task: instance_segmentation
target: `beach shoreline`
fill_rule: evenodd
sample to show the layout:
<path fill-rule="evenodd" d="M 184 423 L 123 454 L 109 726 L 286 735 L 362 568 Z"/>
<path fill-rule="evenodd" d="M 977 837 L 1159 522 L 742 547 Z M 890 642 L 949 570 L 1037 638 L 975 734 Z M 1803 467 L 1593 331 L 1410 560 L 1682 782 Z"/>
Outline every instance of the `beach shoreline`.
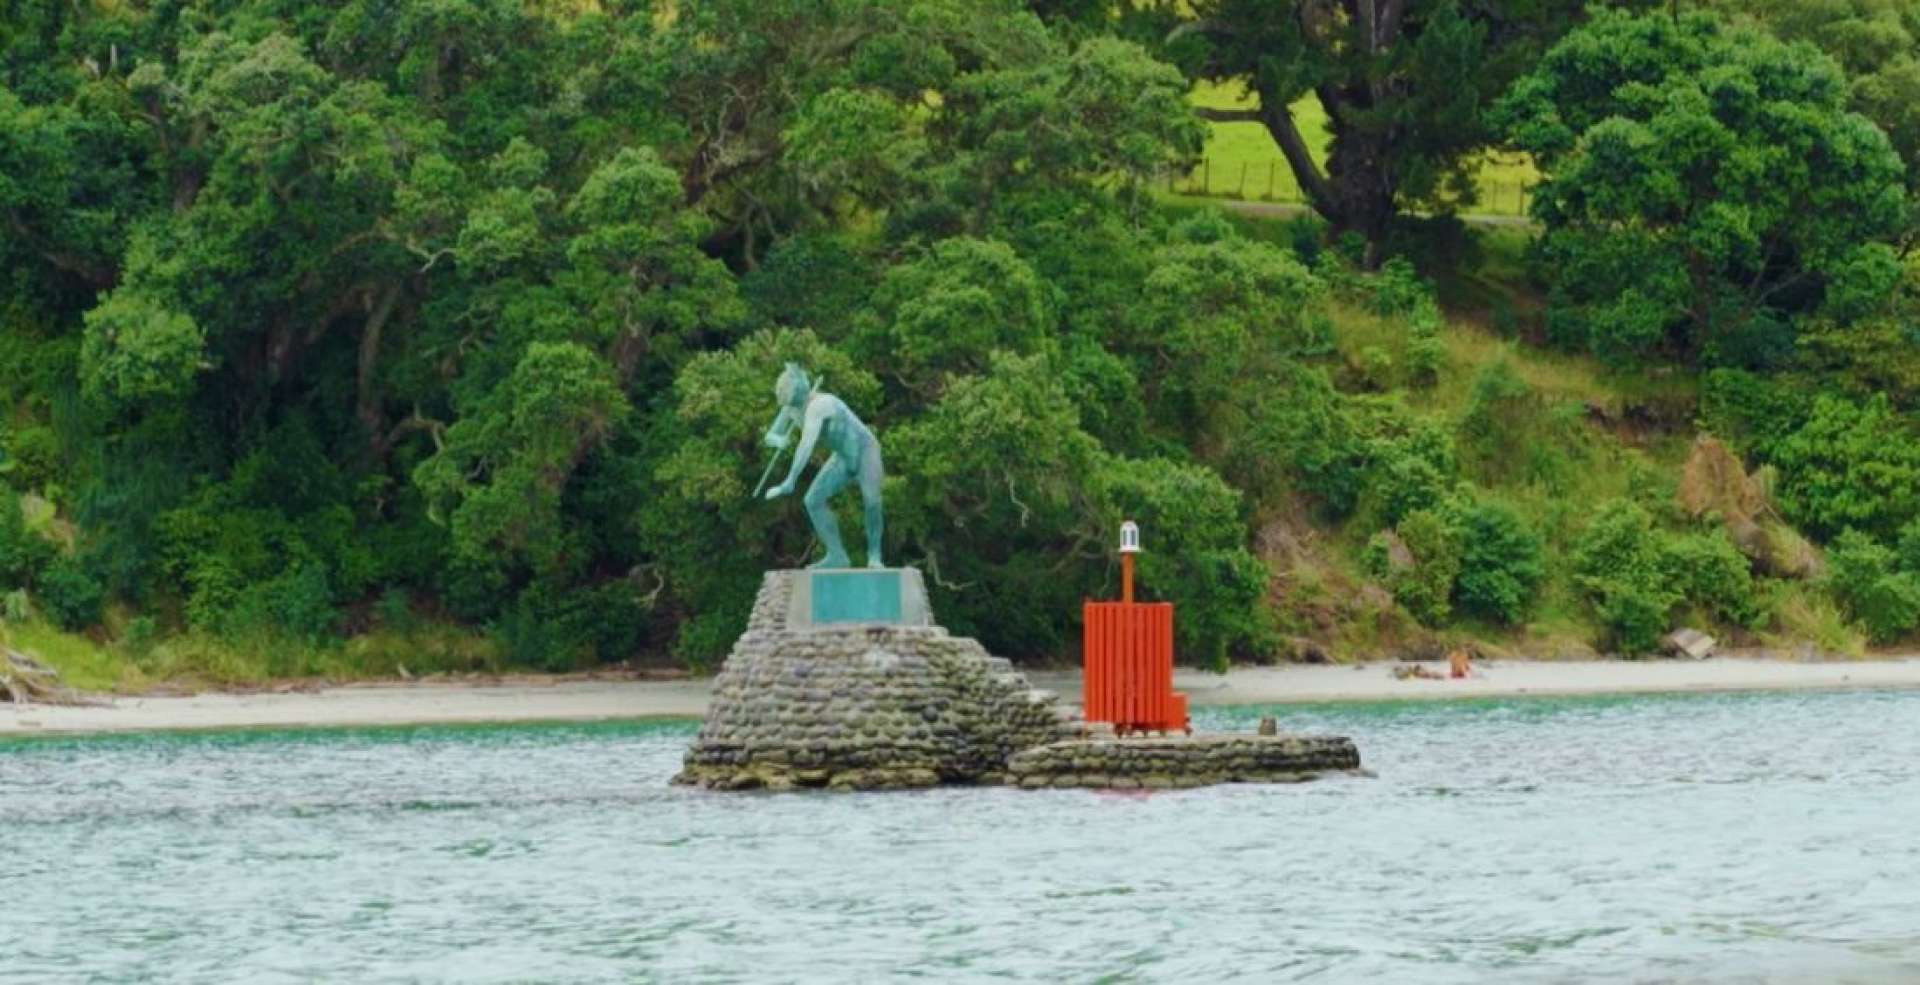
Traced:
<path fill-rule="evenodd" d="M 258 691 L 154 696 L 109 696 L 94 706 L 0 705 L 0 737 L 58 734 L 261 728 L 357 727 L 700 718 L 706 707 L 710 685 L 707 679 L 664 680 L 518 677 L 503 680 L 386 682 Z M 1920 688 L 1920 656 L 1848 662 L 1724 657 L 1698 661 L 1501 661 L 1476 665 L 1475 676 L 1464 680 L 1394 677 L 1392 662 L 1235 668 L 1224 675 L 1181 669 L 1175 683 L 1195 707 L 1307 703 L 1626 694 Z M 1036 687 L 1054 691 L 1072 703 L 1080 690 L 1078 672 L 1040 670 L 1026 674 Z M 1446 665 L 1427 664 L 1429 671 L 1444 674 Z"/>

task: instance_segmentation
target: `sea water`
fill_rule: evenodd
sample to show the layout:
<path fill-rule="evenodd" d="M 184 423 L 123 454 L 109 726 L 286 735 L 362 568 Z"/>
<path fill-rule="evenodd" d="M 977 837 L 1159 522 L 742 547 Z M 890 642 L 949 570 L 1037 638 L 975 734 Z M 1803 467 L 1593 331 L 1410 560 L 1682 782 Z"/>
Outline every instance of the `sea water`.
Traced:
<path fill-rule="evenodd" d="M 1322 705 L 1203 711 L 1201 726 L 1250 729 L 1260 714 L 1277 714 L 1284 728 L 1351 734 L 1375 777 L 1150 793 L 961 789 L 869 794 L 720 794 L 668 786 L 695 726 L 688 722 L 158 734 L 0 741 L 0 981 L 974 981 L 1364 982 L 1607 981 L 1920 982 L 1920 691 Z"/>

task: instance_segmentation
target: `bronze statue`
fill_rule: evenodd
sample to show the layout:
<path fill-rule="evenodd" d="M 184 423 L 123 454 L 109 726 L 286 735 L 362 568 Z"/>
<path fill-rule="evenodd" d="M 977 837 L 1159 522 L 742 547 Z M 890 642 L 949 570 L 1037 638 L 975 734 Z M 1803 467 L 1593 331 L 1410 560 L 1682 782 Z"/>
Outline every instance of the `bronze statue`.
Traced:
<path fill-rule="evenodd" d="M 804 504 L 816 534 L 825 545 L 827 553 L 813 568 L 844 568 L 852 566 L 829 501 L 853 479 L 859 483 L 864 509 L 868 568 L 884 568 L 881 546 L 884 522 L 882 500 L 883 468 L 879 444 L 872 432 L 840 398 L 820 391 L 805 371 L 793 363 L 787 363 L 774 388 L 780 410 L 764 436 L 765 443 L 777 450 L 787 448 L 793 428 L 800 428 L 800 440 L 784 481 L 766 492 L 768 501 L 792 492 L 818 441 L 824 443 L 831 453 L 804 496 Z"/>

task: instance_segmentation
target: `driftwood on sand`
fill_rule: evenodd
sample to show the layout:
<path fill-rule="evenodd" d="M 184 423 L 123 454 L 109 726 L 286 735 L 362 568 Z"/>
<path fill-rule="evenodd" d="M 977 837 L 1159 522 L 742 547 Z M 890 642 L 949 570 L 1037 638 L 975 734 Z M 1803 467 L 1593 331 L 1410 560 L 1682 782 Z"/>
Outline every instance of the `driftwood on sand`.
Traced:
<path fill-rule="evenodd" d="M 61 705 L 89 705 L 95 703 L 77 692 L 58 683 L 58 673 L 53 668 L 42 662 L 10 648 L 0 647 L 0 697 L 17 704 L 34 703 Z"/>

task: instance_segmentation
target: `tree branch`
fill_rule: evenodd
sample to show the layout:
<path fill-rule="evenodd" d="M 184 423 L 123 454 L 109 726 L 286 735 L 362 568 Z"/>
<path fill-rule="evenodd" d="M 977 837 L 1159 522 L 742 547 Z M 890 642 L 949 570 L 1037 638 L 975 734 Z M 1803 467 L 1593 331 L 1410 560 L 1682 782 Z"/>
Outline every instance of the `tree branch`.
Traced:
<path fill-rule="evenodd" d="M 376 450 L 380 450 L 382 443 L 378 437 L 383 420 L 379 397 L 374 385 L 374 380 L 384 328 L 392 313 L 403 288 L 403 283 L 397 280 L 388 284 L 372 305 L 359 345 L 356 375 L 357 398 L 356 415 L 374 441 Z"/>
<path fill-rule="evenodd" d="M 36 252 L 47 262 L 58 269 L 81 278 L 90 286 L 101 291 L 110 289 L 117 283 L 119 271 L 90 262 L 82 257 L 55 249 L 33 233 L 18 215 L 9 210 L 6 214 L 9 224 L 20 238 L 32 244 Z"/>
<path fill-rule="evenodd" d="M 1261 119 L 1278 145 L 1302 189 L 1315 209 L 1324 217 L 1333 220 L 1334 198 L 1330 183 L 1313 158 L 1312 152 L 1286 106 L 1270 106 L 1263 96 L 1261 110 Z"/>
<path fill-rule="evenodd" d="M 433 441 L 437 453 L 445 450 L 445 442 L 446 424 L 436 420 L 425 418 L 416 405 L 412 416 L 400 422 L 384 436 L 377 439 L 376 453 L 378 457 L 384 457 L 398 442 L 404 436 L 415 431 L 425 431 Z"/>
<path fill-rule="evenodd" d="M 1185 22 L 1171 30 L 1165 37 L 1163 43 L 1170 44 L 1189 34 L 1212 34 L 1230 38 L 1238 36 L 1238 32 L 1225 21 L 1211 18 L 1204 18 Z"/>

